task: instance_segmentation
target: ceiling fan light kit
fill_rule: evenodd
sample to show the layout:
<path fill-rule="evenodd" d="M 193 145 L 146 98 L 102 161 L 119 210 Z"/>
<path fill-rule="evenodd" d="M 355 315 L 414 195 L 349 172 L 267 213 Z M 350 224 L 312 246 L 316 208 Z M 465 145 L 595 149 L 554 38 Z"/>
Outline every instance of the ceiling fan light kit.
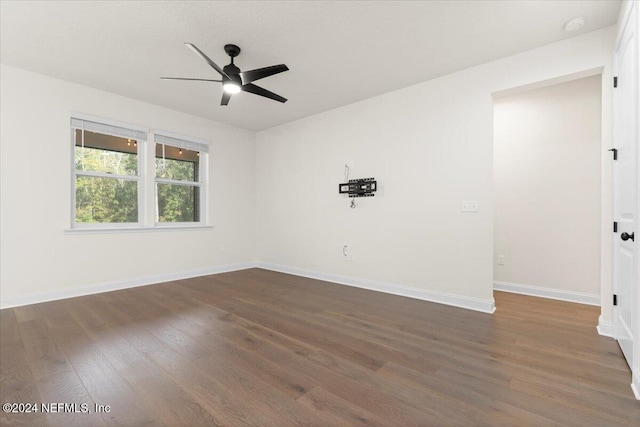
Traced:
<path fill-rule="evenodd" d="M 232 94 L 236 94 L 240 92 L 241 90 L 241 85 L 240 85 L 235 82 L 230 81 L 228 82 L 223 83 L 223 90 L 227 93 Z"/>
<path fill-rule="evenodd" d="M 225 52 L 231 57 L 231 62 L 223 68 L 220 67 L 204 53 L 194 45 L 190 43 L 185 43 L 186 46 L 203 59 L 217 72 L 221 75 L 221 80 L 175 77 L 161 77 L 161 79 L 168 80 L 181 80 L 198 81 L 221 82 L 223 90 L 221 105 L 225 106 L 228 105 L 231 96 L 240 92 L 246 92 L 265 97 L 283 103 L 287 101 L 287 99 L 252 83 L 257 80 L 290 70 L 285 64 L 276 65 L 243 72 L 234 63 L 234 58 L 238 56 L 241 51 L 240 47 L 233 44 L 228 44 L 224 46 Z"/>

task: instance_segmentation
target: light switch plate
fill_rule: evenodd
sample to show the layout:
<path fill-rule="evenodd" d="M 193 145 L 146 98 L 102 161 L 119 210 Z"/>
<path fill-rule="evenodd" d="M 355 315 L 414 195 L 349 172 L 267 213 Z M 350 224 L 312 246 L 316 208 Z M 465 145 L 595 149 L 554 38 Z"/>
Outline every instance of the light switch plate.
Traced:
<path fill-rule="evenodd" d="M 479 201 L 462 201 L 461 210 L 461 212 L 477 212 L 479 211 L 478 202 Z"/>

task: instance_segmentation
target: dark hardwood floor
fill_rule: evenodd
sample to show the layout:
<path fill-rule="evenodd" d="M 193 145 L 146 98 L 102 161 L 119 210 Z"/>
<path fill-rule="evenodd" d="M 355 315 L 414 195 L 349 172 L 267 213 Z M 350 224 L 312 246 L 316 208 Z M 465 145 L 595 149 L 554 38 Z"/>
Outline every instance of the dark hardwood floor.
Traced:
<path fill-rule="evenodd" d="M 492 315 L 257 269 L 253 269 L 3 310 L 0 314 L 1 403 L 67 403 L 86 404 L 92 412 L 95 404 L 110 405 L 110 412 L 0 414 L 0 426 L 43 426 L 164 425 L 168 426 L 259 425 L 350 426 L 354 425 L 419 426 L 640 426 L 640 403 L 634 399 L 630 387 L 631 375 L 614 340 L 596 335 L 597 307 L 496 292 L 497 312 Z"/>

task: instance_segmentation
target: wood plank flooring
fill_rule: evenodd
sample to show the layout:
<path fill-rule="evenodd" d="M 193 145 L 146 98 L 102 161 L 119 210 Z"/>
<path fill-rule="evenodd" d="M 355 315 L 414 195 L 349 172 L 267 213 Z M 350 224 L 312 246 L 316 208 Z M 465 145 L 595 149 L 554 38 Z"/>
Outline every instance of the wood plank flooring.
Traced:
<path fill-rule="evenodd" d="M 631 375 L 614 340 L 596 335 L 599 308 L 496 292 L 497 313 L 492 315 L 257 269 L 240 271 L 10 309 L 0 310 L 0 396 L 2 403 L 68 403 L 85 404 L 93 411 L 95 404 L 110 405 L 110 412 L 0 413 L 1 426 L 246 426 L 345 426 L 366 425 L 399 426 L 640 426 L 640 403 L 634 399 L 630 387 Z"/>

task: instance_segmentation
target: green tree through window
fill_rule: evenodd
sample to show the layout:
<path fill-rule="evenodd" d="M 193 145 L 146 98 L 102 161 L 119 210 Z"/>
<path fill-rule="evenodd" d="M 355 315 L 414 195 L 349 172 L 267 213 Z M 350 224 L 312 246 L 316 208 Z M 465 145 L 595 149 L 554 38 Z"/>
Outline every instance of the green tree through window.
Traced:
<path fill-rule="evenodd" d="M 200 156 L 199 152 L 163 144 L 156 144 L 156 160 L 157 222 L 198 222 L 200 218 L 200 193 L 201 189 L 199 186 Z"/>
<path fill-rule="evenodd" d="M 198 189 L 196 187 L 170 184 L 162 184 L 158 183 L 158 206 L 159 222 L 197 222 L 197 215 L 196 192 Z"/>
<path fill-rule="evenodd" d="M 135 179 L 138 175 L 137 141 L 78 129 L 75 133 L 74 163 L 76 172 L 75 181 L 75 198 L 76 206 L 75 219 L 76 223 L 133 223 L 138 222 L 138 181 Z"/>

